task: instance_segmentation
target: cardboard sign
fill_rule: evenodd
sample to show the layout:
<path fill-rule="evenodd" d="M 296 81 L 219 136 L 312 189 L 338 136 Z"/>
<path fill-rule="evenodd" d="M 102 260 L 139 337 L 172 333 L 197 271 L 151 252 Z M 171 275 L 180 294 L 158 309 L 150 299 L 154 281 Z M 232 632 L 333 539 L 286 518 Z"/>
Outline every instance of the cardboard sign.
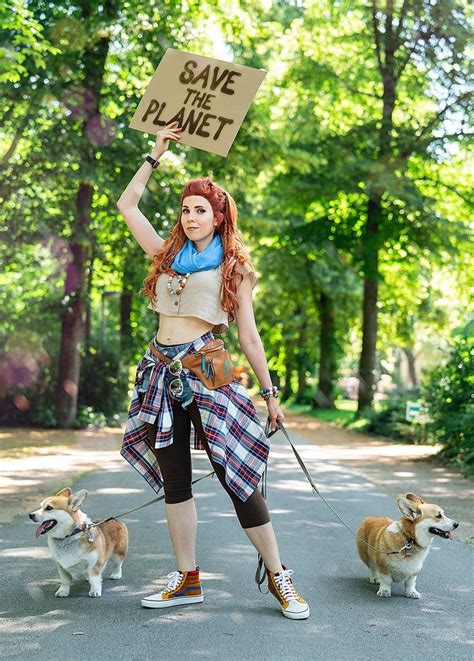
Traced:
<path fill-rule="evenodd" d="M 227 155 L 252 101 L 267 72 L 262 70 L 178 50 L 167 49 L 146 90 L 130 123 L 130 128 L 156 135 L 164 126 L 176 120 L 183 129 L 180 142 L 223 156 Z"/>

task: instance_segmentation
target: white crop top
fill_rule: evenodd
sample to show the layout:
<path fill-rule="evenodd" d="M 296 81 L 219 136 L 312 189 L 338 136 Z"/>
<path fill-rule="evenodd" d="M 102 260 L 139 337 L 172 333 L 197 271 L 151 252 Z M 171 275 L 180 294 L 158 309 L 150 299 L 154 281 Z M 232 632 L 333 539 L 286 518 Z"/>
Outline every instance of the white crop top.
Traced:
<path fill-rule="evenodd" d="M 199 318 L 214 324 L 212 331 L 219 334 L 225 333 L 228 329 L 228 315 L 222 308 L 221 299 L 222 273 L 220 264 L 217 268 L 191 273 L 184 288 L 179 295 L 173 295 L 168 292 L 167 286 L 169 273 L 161 273 L 155 284 L 155 299 L 147 307 L 159 313 L 172 316 L 191 316 Z M 180 283 L 174 275 L 171 284 L 173 291 L 177 289 Z"/>

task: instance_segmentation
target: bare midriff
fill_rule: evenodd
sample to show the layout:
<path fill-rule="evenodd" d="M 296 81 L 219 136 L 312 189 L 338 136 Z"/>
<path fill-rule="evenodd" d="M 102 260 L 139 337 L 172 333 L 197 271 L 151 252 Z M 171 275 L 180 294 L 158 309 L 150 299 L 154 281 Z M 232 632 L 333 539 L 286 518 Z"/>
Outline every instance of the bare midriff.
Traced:
<path fill-rule="evenodd" d="M 206 332 L 212 329 L 216 325 L 199 318 L 190 316 L 172 316 L 159 313 L 159 328 L 156 335 L 157 341 L 162 344 L 181 344 L 193 341 Z"/>

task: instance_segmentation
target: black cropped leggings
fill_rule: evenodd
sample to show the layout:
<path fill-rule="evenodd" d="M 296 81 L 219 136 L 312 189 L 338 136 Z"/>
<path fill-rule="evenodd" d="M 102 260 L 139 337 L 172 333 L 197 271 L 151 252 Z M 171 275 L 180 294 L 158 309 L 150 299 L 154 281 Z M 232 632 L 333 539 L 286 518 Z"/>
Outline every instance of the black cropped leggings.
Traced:
<path fill-rule="evenodd" d="M 193 498 L 191 485 L 192 479 L 192 466 L 190 440 L 190 426 L 192 421 L 196 432 L 202 441 L 212 466 L 220 482 L 231 498 L 238 518 L 242 528 L 250 528 L 268 523 L 270 518 L 266 502 L 258 488 L 253 492 L 244 503 L 230 488 L 225 481 L 225 469 L 213 459 L 205 434 L 197 402 L 193 400 L 187 409 L 183 409 L 179 401 L 173 400 L 173 443 L 163 448 L 155 448 L 156 432 L 156 424 L 145 423 L 147 428 L 149 438 L 162 474 L 166 503 L 179 503 Z"/>

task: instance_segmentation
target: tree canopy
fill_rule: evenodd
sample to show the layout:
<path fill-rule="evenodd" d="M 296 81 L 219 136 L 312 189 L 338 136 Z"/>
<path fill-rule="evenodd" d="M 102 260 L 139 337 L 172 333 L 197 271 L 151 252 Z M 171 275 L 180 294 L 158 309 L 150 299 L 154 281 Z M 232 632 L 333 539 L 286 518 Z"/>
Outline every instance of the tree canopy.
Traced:
<path fill-rule="evenodd" d="M 380 374 L 392 371 L 395 352 L 404 351 L 415 386 L 420 372 L 415 360 L 424 350 L 447 356 L 452 332 L 470 322 L 473 283 L 471 115 L 472 99 L 468 86 L 470 5 L 452 0 L 329 1 L 173 2 L 158 0 L 144 5 L 131 0 L 43 2 L 11 0 L 1 8 L 3 29 L 0 57 L 0 87 L 3 95 L 0 166 L 0 182 L 2 393 L 9 411 L 5 419 L 72 426 L 81 406 L 103 407 L 114 414 L 126 407 L 129 372 L 156 328 L 157 319 L 138 294 L 150 264 L 116 209 L 116 202 L 155 140 L 127 126 L 165 49 L 171 47 L 225 59 L 269 71 L 226 158 L 181 145 L 173 145 L 142 199 L 140 207 L 164 239 L 176 221 L 180 191 L 189 179 L 206 173 L 229 191 L 237 201 L 240 227 L 260 273 L 254 309 L 273 378 L 281 384 L 284 397 L 331 408 L 338 393 L 338 378 L 349 373 L 359 379 L 359 410 L 370 408 Z M 87 387 L 99 368 L 104 377 L 103 390 Z M 229 344 L 238 353 L 235 329 L 230 329 Z"/>

